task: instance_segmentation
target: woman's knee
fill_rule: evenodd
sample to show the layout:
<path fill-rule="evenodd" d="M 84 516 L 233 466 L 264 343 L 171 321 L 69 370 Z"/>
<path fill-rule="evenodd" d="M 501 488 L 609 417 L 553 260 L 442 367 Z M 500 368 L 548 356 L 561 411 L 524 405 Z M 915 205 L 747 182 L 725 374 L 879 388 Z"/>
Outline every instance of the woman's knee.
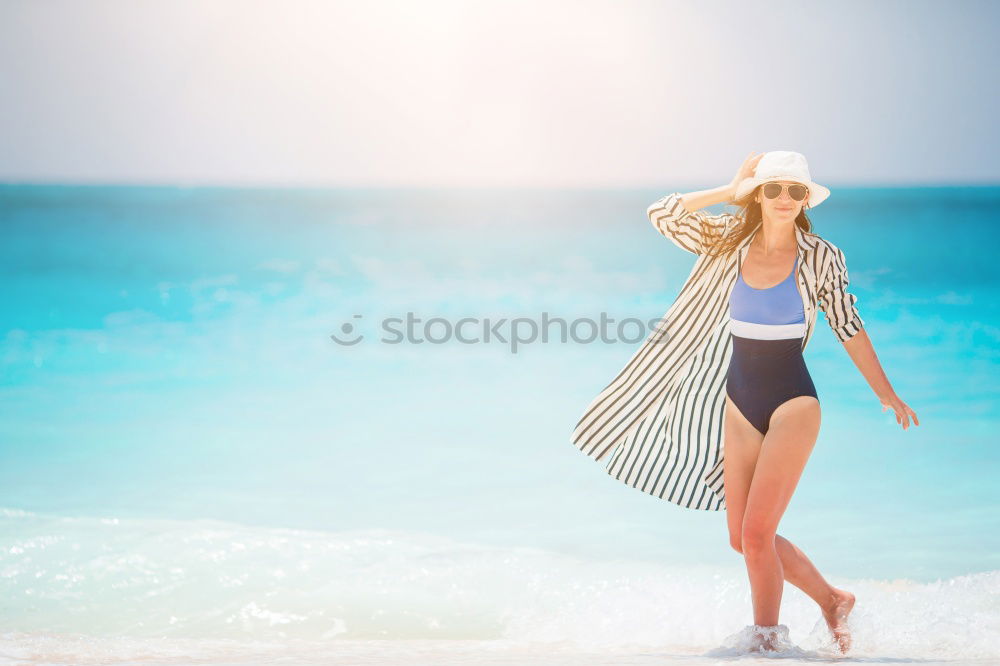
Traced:
<path fill-rule="evenodd" d="M 775 547 L 775 543 L 776 531 L 765 525 L 752 523 L 748 524 L 744 524 L 741 534 L 741 553 L 750 554 L 767 551 Z"/>
<path fill-rule="evenodd" d="M 742 533 L 730 534 L 730 543 L 732 548 L 737 552 L 743 554 Z"/>

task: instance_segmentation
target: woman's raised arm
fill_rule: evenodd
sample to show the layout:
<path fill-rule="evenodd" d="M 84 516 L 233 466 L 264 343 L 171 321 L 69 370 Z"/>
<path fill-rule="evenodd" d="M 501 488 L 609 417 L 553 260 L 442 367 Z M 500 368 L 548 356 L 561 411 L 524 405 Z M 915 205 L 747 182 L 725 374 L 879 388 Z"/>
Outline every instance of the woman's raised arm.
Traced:
<path fill-rule="evenodd" d="M 703 254 L 722 234 L 726 226 L 733 217 L 729 214 L 713 215 L 697 210 L 705 206 L 728 201 L 731 193 L 729 185 L 685 194 L 677 192 L 669 194 L 650 205 L 646 211 L 650 221 L 658 231 L 682 249 L 697 255 Z"/>
<path fill-rule="evenodd" d="M 737 186 L 744 178 L 751 177 L 763 153 L 757 154 L 751 152 L 744 161 L 729 184 L 713 188 L 683 194 L 676 192 L 669 194 L 650 205 L 647 210 L 647 215 L 655 228 L 682 249 L 697 255 L 704 254 L 722 234 L 726 226 L 735 217 L 729 214 L 712 215 L 699 210 L 711 205 L 730 202 Z"/>

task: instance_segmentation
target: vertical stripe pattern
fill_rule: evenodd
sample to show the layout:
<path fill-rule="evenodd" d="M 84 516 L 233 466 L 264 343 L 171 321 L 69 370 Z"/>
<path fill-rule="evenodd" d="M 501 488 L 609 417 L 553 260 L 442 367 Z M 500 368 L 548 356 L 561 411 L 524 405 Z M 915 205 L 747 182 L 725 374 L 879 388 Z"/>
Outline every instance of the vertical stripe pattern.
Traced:
<path fill-rule="evenodd" d="M 680 248 L 698 257 L 677 297 L 652 332 L 616 376 L 589 404 L 573 431 L 571 442 L 588 456 L 604 463 L 607 473 L 630 486 L 689 509 L 725 510 L 723 477 L 724 443 L 725 378 L 731 354 L 729 299 L 741 265 L 758 228 L 729 256 L 710 257 L 705 250 L 735 227 L 739 220 L 730 214 L 711 215 L 701 211 L 687 212 L 677 192 L 655 201 L 646 211 L 654 228 Z M 843 343 L 859 332 L 864 324 L 858 313 L 855 296 L 847 291 L 848 279 L 844 253 L 833 244 L 796 226 L 798 257 L 795 284 L 802 301 L 806 320 L 803 351 L 812 337 L 818 309 L 823 311 L 836 338 Z"/>

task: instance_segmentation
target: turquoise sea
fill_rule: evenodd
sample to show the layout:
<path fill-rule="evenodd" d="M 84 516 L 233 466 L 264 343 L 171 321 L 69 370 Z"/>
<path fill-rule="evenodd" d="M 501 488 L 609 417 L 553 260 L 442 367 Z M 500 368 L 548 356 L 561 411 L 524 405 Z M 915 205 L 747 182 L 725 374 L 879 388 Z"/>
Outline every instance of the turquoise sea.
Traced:
<path fill-rule="evenodd" d="M 632 324 L 619 339 L 586 341 L 588 320 L 657 320 L 671 304 L 695 260 L 654 230 L 645 208 L 663 194 L 710 186 L 673 184 L 661 190 L 451 190 L 0 185 L 2 318 L 0 445 L 0 663 L 300 663 L 709 664 L 738 655 L 725 642 L 753 619 L 743 558 L 729 547 L 724 513 L 686 510 L 617 482 L 569 442 L 574 425 L 589 401 L 618 373 L 645 335 Z M 1000 663 L 1000 414 L 1000 308 L 997 304 L 1000 187 L 840 188 L 810 215 L 817 232 L 845 250 L 857 304 L 888 377 L 922 424 L 903 431 L 882 407 L 821 316 L 806 357 L 824 408 L 820 438 L 778 532 L 800 546 L 832 583 L 856 593 L 854 658 L 871 662 Z M 801 650 L 786 664 L 830 659 L 821 615 L 804 593 L 786 584 L 781 619 Z M 531 335 L 544 316 L 577 323 L 576 337 Z"/>

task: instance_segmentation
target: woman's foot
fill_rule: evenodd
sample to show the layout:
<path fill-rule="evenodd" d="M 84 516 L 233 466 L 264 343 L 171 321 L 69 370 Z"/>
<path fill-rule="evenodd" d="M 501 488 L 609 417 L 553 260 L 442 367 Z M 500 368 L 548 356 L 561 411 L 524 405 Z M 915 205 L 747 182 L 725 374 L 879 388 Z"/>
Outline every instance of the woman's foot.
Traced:
<path fill-rule="evenodd" d="M 784 625 L 755 625 L 748 626 L 750 630 L 750 641 L 749 650 L 752 652 L 778 651 L 785 648 L 788 642 L 788 627 Z"/>
<path fill-rule="evenodd" d="M 847 618 L 855 603 L 855 594 L 836 588 L 830 602 L 822 609 L 824 617 L 837 644 L 842 653 L 846 653 L 851 648 L 851 637 L 847 622 Z"/>

